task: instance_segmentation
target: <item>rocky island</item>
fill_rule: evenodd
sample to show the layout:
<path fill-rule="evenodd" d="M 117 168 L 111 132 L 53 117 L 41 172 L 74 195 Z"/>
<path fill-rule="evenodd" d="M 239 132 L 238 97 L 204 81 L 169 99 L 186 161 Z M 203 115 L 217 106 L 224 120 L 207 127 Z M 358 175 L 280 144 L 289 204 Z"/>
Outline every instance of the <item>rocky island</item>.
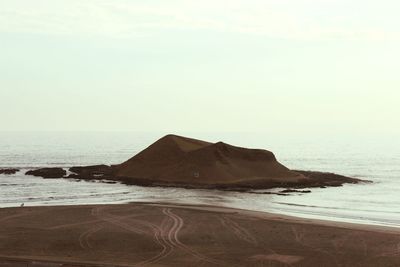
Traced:
<path fill-rule="evenodd" d="M 361 180 L 331 173 L 291 170 L 278 162 L 273 152 L 261 149 L 251 149 L 234 146 L 221 142 L 213 143 L 175 135 L 166 135 L 136 155 L 121 164 L 109 166 L 105 165 L 83 166 L 72 167 L 68 170 L 72 173 L 67 176 L 65 171 L 59 168 L 47 168 L 31 171 L 26 173 L 49 178 L 70 178 L 90 180 L 108 180 L 117 181 L 128 184 L 147 186 L 160 186 L 216 189 L 242 191 L 257 189 L 267 189 L 280 187 L 287 188 L 301 188 L 335 186 L 340 186 L 345 183 L 357 183 Z"/>

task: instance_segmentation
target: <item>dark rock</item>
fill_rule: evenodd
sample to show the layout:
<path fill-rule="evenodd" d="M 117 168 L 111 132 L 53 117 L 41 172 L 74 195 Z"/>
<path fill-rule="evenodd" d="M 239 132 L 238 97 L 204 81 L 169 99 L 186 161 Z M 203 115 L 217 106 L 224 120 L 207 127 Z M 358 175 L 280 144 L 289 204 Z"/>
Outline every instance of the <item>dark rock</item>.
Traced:
<path fill-rule="evenodd" d="M 0 174 L 4 174 L 9 175 L 14 174 L 20 170 L 18 169 L 0 169 Z"/>
<path fill-rule="evenodd" d="M 311 193 L 311 190 L 300 190 L 290 189 L 286 189 L 279 192 L 282 193 Z"/>
<path fill-rule="evenodd" d="M 297 186 L 296 188 L 315 187 L 325 188 L 326 187 L 337 187 L 342 186 L 342 185 L 347 183 L 352 184 L 356 184 L 362 182 L 372 182 L 370 181 L 362 180 L 332 173 L 324 172 L 310 171 L 306 171 L 296 170 L 294 171 L 303 175 L 308 178 L 301 186 Z"/>
<path fill-rule="evenodd" d="M 117 182 L 118 181 L 105 180 L 101 182 L 104 182 L 102 183 L 112 184 L 116 184 Z"/>
<path fill-rule="evenodd" d="M 245 193 L 248 193 L 252 194 L 267 195 L 273 195 L 288 196 L 288 194 L 280 192 L 261 192 L 260 192 L 249 191 Z M 234 191 L 236 192 L 236 190 L 231 190 Z"/>
<path fill-rule="evenodd" d="M 70 174 L 67 176 L 63 178 L 67 178 L 72 179 L 80 180 L 80 176 L 76 174 Z"/>
<path fill-rule="evenodd" d="M 25 173 L 27 175 L 31 175 L 46 178 L 61 178 L 65 176 L 66 175 L 66 171 L 64 169 L 60 168 L 40 168 L 42 169 L 31 170 Z"/>
<path fill-rule="evenodd" d="M 103 179 L 112 176 L 112 167 L 105 165 L 93 165 L 91 166 L 77 166 L 69 168 L 69 171 L 73 173 L 68 176 L 68 178 L 72 178 L 91 179 Z"/>

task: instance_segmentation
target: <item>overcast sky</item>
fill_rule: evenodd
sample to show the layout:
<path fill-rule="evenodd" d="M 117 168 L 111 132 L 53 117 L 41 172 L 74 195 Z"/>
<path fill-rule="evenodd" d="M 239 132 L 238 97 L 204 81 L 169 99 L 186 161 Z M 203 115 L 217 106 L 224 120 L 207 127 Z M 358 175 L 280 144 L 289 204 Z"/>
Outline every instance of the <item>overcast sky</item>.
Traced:
<path fill-rule="evenodd" d="M 145 0 L 0 0 L 0 130 L 98 130 L 165 131 L 172 132 L 187 131 L 324 132 L 337 133 L 365 132 L 400 133 L 400 15 L 400 2 L 396 0 L 231 0 L 227 1 L 209 0 Z"/>

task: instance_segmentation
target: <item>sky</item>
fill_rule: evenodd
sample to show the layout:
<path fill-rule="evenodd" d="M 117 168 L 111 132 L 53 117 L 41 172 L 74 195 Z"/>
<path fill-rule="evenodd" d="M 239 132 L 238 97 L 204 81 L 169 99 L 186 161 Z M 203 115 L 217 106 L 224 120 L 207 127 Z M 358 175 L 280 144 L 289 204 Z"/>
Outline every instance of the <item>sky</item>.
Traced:
<path fill-rule="evenodd" d="M 0 0 L 0 130 L 7 131 L 139 131 L 260 132 L 320 134 L 382 133 L 400 135 L 400 48 L 400 1 L 377 0 L 204 0 L 200 1 L 184 0 L 84 0 Z"/>

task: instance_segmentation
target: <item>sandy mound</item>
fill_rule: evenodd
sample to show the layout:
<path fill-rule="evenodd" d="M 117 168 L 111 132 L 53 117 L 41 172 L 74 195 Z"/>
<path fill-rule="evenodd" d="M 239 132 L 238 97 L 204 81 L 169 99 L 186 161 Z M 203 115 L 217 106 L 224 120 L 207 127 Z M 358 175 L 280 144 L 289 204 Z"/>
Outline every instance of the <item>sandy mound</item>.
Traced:
<path fill-rule="evenodd" d="M 61 168 L 44 168 L 29 171 L 25 174 L 51 178 L 66 178 L 92 180 L 118 181 L 126 184 L 148 186 L 160 186 L 217 189 L 239 191 L 247 191 L 257 189 L 282 188 L 292 188 L 280 193 L 306 193 L 311 191 L 307 190 L 300 191 L 292 189 L 315 187 L 338 186 L 349 183 L 369 182 L 332 173 L 327 173 L 312 171 L 297 171 L 290 170 L 278 162 L 272 152 L 266 150 L 242 148 L 226 144 L 222 142 L 214 143 L 173 135 L 167 135 L 122 164 L 110 166 L 106 165 L 78 166 L 69 168 L 70 174 L 66 177 L 66 171 Z M 256 193 L 269 193 L 267 192 L 252 192 Z"/>
<path fill-rule="evenodd" d="M 174 135 L 167 135 L 127 161 L 114 167 L 116 176 L 121 177 L 171 183 L 215 185 L 221 184 L 230 185 L 256 184 L 258 185 L 272 183 L 290 183 L 309 179 L 301 174 L 290 170 L 278 162 L 272 152 L 266 150 L 242 148 L 229 145 L 221 142 L 215 143 L 211 143 Z"/>

